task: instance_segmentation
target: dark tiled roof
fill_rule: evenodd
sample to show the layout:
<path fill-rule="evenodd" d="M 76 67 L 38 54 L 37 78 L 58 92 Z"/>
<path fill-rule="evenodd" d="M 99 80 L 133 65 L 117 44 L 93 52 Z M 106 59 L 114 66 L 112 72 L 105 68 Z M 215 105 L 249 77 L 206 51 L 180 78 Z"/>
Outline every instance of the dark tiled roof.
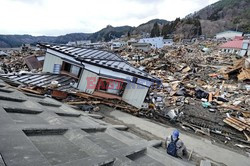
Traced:
<path fill-rule="evenodd" d="M 152 76 L 147 73 L 136 68 L 126 61 L 120 56 L 116 54 L 106 51 L 94 49 L 84 48 L 71 46 L 61 45 L 47 45 L 39 44 L 42 46 L 67 55 L 72 58 L 72 57 L 79 61 L 97 66 L 110 69 L 114 71 L 122 72 L 123 73 L 142 78 L 150 80 L 154 82 L 160 82 L 162 81 L 158 78 Z"/>

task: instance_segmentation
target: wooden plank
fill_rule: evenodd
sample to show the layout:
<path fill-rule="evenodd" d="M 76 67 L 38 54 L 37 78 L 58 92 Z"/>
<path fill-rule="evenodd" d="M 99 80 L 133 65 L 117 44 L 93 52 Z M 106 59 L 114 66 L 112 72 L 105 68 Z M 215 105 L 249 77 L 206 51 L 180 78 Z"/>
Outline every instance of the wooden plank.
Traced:
<path fill-rule="evenodd" d="M 250 142 L 250 136 L 248 136 L 246 132 L 243 131 L 244 134 L 247 139 L 248 142 Z"/>
<path fill-rule="evenodd" d="M 250 126 L 246 123 L 242 121 L 241 120 L 236 118 L 231 118 L 236 121 L 237 121 L 238 124 L 243 126 L 248 130 L 250 130 Z"/>
<path fill-rule="evenodd" d="M 77 102 L 67 102 L 67 104 L 72 105 L 76 105 L 89 104 L 99 104 L 102 102 L 98 101 L 79 101 Z"/>
<path fill-rule="evenodd" d="M 208 102 L 212 102 L 213 98 L 213 95 L 210 91 L 209 95 Z"/>
<path fill-rule="evenodd" d="M 233 122 L 229 121 L 228 119 L 224 119 L 223 122 L 224 122 L 230 126 L 240 131 L 241 131 L 245 130 Z"/>
<path fill-rule="evenodd" d="M 249 118 L 250 118 L 250 112 L 243 111 L 242 113 L 244 117 Z"/>
<path fill-rule="evenodd" d="M 45 94 L 41 91 L 35 90 L 27 88 L 21 88 L 22 91 L 28 92 L 41 95 L 41 94 Z"/>
<path fill-rule="evenodd" d="M 231 126 L 240 131 L 246 130 L 250 131 L 250 126 L 246 123 L 245 123 L 242 121 L 236 118 L 230 117 L 231 118 L 227 118 L 223 120 L 224 122 Z"/>
<path fill-rule="evenodd" d="M 223 105 L 217 107 L 222 108 L 232 109 L 233 110 L 242 112 L 243 110 L 239 107 L 235 107 L 237 106 L 223 104 Z"/>

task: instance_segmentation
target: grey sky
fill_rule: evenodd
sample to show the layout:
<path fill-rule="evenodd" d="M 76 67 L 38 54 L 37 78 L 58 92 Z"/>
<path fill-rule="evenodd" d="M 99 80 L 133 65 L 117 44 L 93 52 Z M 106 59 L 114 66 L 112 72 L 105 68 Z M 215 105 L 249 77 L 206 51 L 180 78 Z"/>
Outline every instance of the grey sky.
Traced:
<path fill-rule="evenodd" d="M 192 13 L 219 0 L 90 0 L 92 1 L 86 0 L 0 0 L 0 13 L 1 19 L 0 34 L 21 34 L 44 35 L 59 35 L 76 32 L 96 32 L 107 25 L 118 26 L 126 25 L 135 26 L 153 19 L 157 18 L 169 20 L 173 20 L 177 17 L 184 18 L 187 14 Z"/>

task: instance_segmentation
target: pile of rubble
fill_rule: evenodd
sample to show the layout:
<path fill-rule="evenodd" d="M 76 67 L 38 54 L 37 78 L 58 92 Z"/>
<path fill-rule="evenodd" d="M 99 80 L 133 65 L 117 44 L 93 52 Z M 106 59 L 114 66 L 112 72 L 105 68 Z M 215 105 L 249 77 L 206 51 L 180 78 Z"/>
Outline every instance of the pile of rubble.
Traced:
<path fill-rule="evenodd" d="M 21 48 L 17 50 L 12 50 L 9 52 L 9 56 L 7 56 L 1 57 L 0 62 L 0 72 L 1 74 L 14 73 L 14 72 L 17 73 L 21 71 L 25 71 L 40 72 L 42 67 L 43 60 L 44 58 L 40 59 L 42 60 L 37 59 L 37 57 L 44 57 L 45 53 L 45 51 L 43 50 L 37 49 L 39 50 L 30 49 L 26 49 L 24 50 Z M 36 66 L 32 66 L 29 64 L 37 64 Z"/>
<path fill-rule="evenodd" d="M 151 58 L 147 58 L 140 63 L 150 74 L 155 75 L 163 80 L 161 88 L 153 88 L 148 97 L 151 103 L 150 105 L 151 111 L 145 110 L 141 110 L 139 114 L 156 119 L 157 120 L 163 117 L 179 123 L 186 129 L 188 128 L 196 132 L 198 131 L 209 136 L 214 135 L 221 138 L 220 140 L 227 142 L 232 139 L 237 142 L 238 140 L 242 143 L 249 144 L 250 128 L 250 106 L 249 79 L 250 81 L 249 59 L 243 58 L 239 59 L 235 56 L 231 55 L 222 55 L 216 47 L 216 43 L 210 47 L 211 53 L 207 53 L 199 49 L 199 45 L 186 46 L 182 46 L 178 48 L 168 49 L 163 56 L 159 55 Z"/>
<path fill-rule="evenodd" d="M 250 143 L 250 87 L 249 83 L 250 77 L 250 62 L 249 58 L 245 58 L 237 59 L 237 56 L 231 55 L 221 54 L 217 48 L 218 44 L 217 42 L 203 41 L 205 42 L 196 43 L 192 45 L 177 45 L 160 49 L 151 50 L 147 53 L 142 51 L 125 49 L 121 52 L 121 56 L 129 61 L 142 70 L 146 71 L 162 80 L 162 85 L 156 85 L 151 87 L 145 100 L 149 107 L 139 110 L 118 99 L 99 97 L 74 90 L 70 91 L 61 91 L 59 87 L 54 87 L 46 84 L 44 87 L 18 87 L 23 91 L 55 97 L 71 105 L 75 105 L 85 111 L 99 111 L 98 105 L 102 104 L 126 111 L 137 116 L 142 116 L 165 123 L 172 122 L 179 124 L 183 129 L 194 131 L 214 138 L 225 143 L 241 147 L 247 147 Z M 28 70 L 23 58 L 30 55 L 15 53 L 7 64 L 12 71 L 24 70 Z M 69 79 L 65 85 L 67 88 L 72 87 Z M 12 69 L 11 64 L 17 68 Z"/>

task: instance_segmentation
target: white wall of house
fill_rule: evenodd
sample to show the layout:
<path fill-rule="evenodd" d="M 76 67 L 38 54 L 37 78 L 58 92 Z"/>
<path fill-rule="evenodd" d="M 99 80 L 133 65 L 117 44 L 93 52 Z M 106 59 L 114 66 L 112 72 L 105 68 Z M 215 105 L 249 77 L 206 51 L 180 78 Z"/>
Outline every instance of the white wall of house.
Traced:
<path fill-rule="evenodd" d="M 216 35 L 216 39 L 224 38 L 228 39 L 232 39 L 236 37 L 234 36 L 241 36 L 244 34 L 242 32 L 232 31 L 224 31 L 226 32 L 217 33 Z"/>
<path fill-rule="evenodd" d="M 174 44 L 173 39 L 163 39 L 164 45 L 167 46 L 172 46 Z"/>
<path fill-rule="evenodd" d="M 55 73 L 54 72 L 54 66 L 55 64 L 62 65 L 62 61 L 63 63 L 62 59 L 47 52 L 45 56 L 45 58 L 43 66 L 43 72 Z"/>
<path fill-rule="evenodd" d="M 95 91 L 96 86 L 97 83 L 99 78 L 97 74 L 89 71 L 87 70 L 83 70 L 78 86 L 78 89 L 81 91 L 91 94 Z M 93 84 L 94 85 L 96 85 L 94 86 L 89 87 L 91 86 L 89 85 L 93 83 L 90 83 L 90 79 L 94 81 Z M 88 80 L 89 78 L 89 82 Z"/>
<path fill-rule="evenodd" d="M 128 83 L 126 87 L 123 94 L 122 99 L 123 100 L 128 103 L 138 108 L 141 108 L 148 91 L 149 88 L 148 87 L 140 86 L 134 83 Z"/>
<path fill-rule="evenodd" d="M 146 38 L 140 39 L 138 43 L 148 43 L 152 45 L 152 48 L 162 48 L 164 45 L 163 37 L 156 37 L 152 38 Z"/>

